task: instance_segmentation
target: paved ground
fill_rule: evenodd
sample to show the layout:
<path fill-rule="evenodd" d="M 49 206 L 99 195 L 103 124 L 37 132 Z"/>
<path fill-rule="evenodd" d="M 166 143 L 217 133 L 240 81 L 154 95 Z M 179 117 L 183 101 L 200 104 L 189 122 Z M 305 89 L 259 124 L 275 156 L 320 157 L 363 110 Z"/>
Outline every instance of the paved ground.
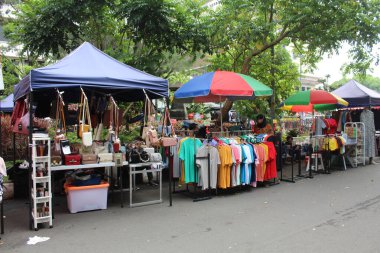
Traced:
<path fill-rule="evenodd" d="M 127 208 L 121 209 L 115 201 L 108 210 L 76 214 L 68 214 L 63 206 L 58 209 L 53 229 L 41 229 L 37 232 L 27 230 L 27 206 L 21 202 L 8 202 L 6 209 L 7 215 L 7 232 L 3 239 L 4 243 L 0 248 L 1 253 L 38 252 L 148 252 L 281 252 L 380 252 L 380 164 L 337 172 L 330 175 L 318 175 L 313 179 L 306 179 L 293 184 L 284 182 L 275 186 L 223 197 L 216 197 L 211 200 L 195 203 L 181 195 L 175 196 L 174 206 L 170 208 L 166 200 L 165 204 L 131 209 Z M 26 245 L 27 238 L 35 235 L 51 237 L 49 241 L 33 246 Z"/>

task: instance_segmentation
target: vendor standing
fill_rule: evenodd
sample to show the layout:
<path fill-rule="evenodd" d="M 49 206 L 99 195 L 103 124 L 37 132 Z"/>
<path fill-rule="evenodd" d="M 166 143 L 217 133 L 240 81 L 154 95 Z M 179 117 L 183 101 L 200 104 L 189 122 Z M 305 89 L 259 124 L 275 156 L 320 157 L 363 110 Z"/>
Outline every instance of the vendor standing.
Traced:
<path fill-rule="evenodd" d="M 254 134 L 263 134 L 274 135 L 273 130 L 271 126 L 267 121 L 264 115 L 260 114 L 257 117 L 257 122 L 254 127 Z"/>

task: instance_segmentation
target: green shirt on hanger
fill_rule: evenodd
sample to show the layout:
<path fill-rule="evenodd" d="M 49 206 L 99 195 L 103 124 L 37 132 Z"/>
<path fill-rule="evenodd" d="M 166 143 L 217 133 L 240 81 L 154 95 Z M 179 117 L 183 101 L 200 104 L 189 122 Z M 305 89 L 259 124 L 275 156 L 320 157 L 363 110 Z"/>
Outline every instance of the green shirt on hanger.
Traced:
<path fill-rule="evenodd" d="M 179 158 L 183 161 L 184 165 L 185 177 L 185 183 L 197 183 L 198 181 L 198 171 L 195 167 L 195 163 L 194 156 L 197 154 L 198 148 L 202 146 L 202 142 L 198 139 L 193 138 L 189 138 L 182 142 L 180 149 Z"/>

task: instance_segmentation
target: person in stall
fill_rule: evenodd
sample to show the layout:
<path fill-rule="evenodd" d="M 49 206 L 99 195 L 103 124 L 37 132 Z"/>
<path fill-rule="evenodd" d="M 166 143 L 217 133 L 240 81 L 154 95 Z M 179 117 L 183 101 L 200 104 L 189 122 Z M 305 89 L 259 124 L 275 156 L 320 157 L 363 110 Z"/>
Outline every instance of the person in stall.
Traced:
<path fill-rule="evenodd" d="M 271 126 L 267 121 L 265 116 L 261 114 L 260 113 L 257 117 L 257 122 L 254 127 L 254 134 L 265 134 L 272 135 L 274 134 L 273 130 Z"/>
<path fill-rule="evenodd" d="M 289 135 L 286 137 L 286 141 L 283 146 L 283 158 L 285 158 L 285 160 L 289 157 L 293 157 L 293 159 L 294 159 L 297 153 L 300 149 L 300 146 L 298 145 L 294 145 L 293 138 L 293 136 Z"/>

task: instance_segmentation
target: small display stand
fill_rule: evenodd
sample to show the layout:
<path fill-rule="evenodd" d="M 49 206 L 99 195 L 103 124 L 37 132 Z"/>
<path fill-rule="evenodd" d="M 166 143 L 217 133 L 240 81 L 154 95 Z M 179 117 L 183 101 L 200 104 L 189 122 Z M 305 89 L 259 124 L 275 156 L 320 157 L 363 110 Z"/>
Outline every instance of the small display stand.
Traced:
<path fill-rule="evenodd" d="M 51 170 L 50 147 L 50 138 L 46 136 L 42 135 L 37 135 L 33 134 L 32 143 L 33 147 L 32 148 L 32 177 L 31 175 L 32 183 L 31 195 L 32 203 L 32 209 L 33 227 L 37 232 L 39 223 L 49 223 L 49 227 L 52 228 L 52 201 L 51 178 Z"/>
<path fill-rule="evenodd" d="M 365 127 L 364 123 L 360 122 L 347 122 L 345 125 L 344 131 L 347 135 L 346 152 L 346 159 L 348 160 L 352 167 L 356 167 L 360 164 L 365 165 Z"/>

